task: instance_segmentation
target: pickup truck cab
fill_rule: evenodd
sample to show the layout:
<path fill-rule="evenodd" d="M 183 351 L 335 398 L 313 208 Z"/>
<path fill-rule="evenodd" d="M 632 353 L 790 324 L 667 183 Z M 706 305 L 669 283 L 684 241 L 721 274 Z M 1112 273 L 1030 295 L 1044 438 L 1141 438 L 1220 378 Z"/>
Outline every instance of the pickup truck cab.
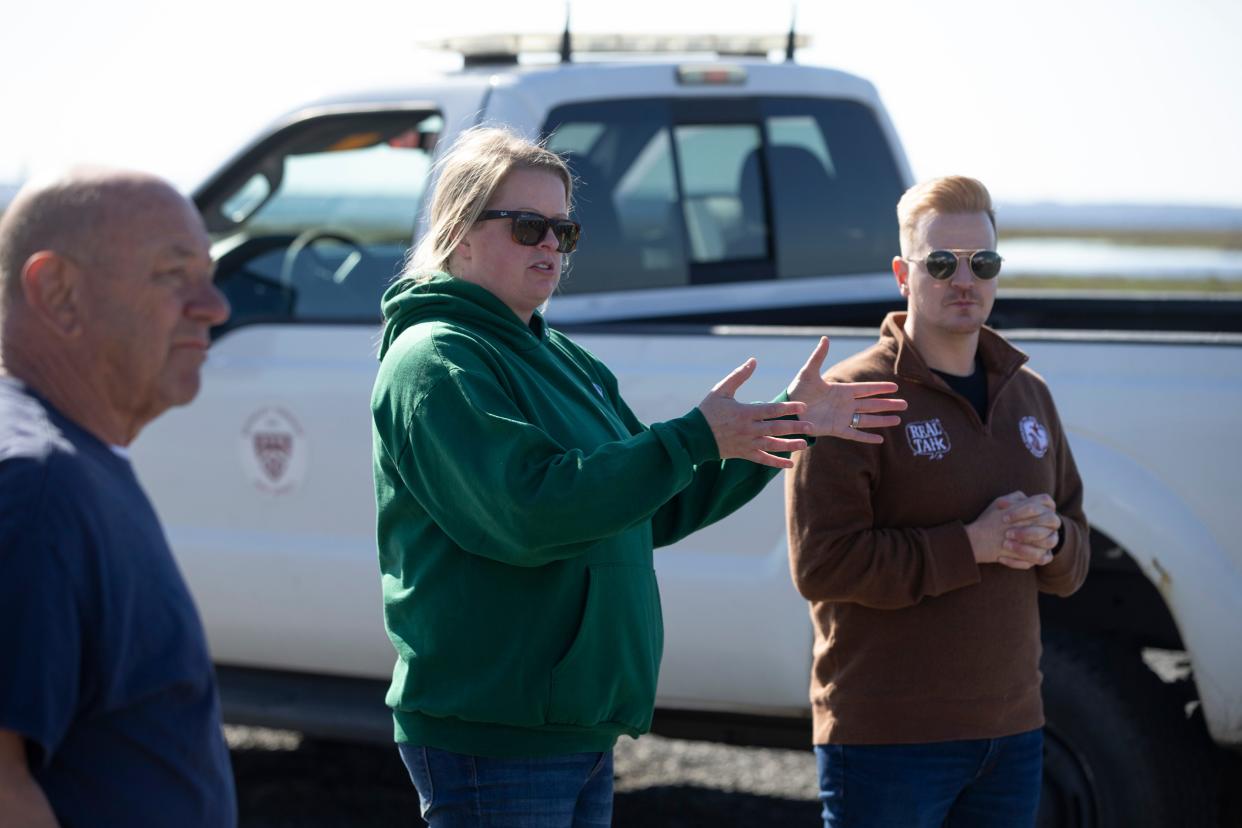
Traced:
<path fill-rule="evenodd" d="M 391 726 L 382 698 L 395 656 L 383 630 L 376 550 L 368 399 L 377 366 L 378 301 L 417 234 L 432 163 L 459 131 L 479 123 L 504 123 L 564 154 L 578 179 L 574 213 L 584 228 L 581 245 L 546 316 L 610 365 L 633 409 L 648 422 L 683 414 L 730 368 L 755 355 L 761 368 L 744 391 L 765 399 L 779 391 L 822 332 L 831 334 L 833 362 L 873 343 L 883 312 L 900 306 L 888 263 L 898 248 L 895 203 L 914 177 L 873 85 L 842 72 L 767 59 L 783 41 L 704 42 L 712 56 L 521 63 L 515 49 L 462 45 L 464 67 L 421 85 L 323 101 L 281 118 L 194 193 L 212 236 L 218 283 L 233 305 L 233 317 L 216 332 L 199 400 L 155 422 L 134 446 L 135 464 L 159 511 L 204 619 L 229 719 L 345 738 L 390 738 Z M 1242 510 L 1238 509 L 1237 409 L 1242 408 L 1242 319 L 1236 298 L 1008 293 L 1003 289 L 991 322 L 1023 348 L 1052 387 L 1085 482 L 1093 550 L 1092 573 L 1080 594 L 1043 605 L 1048 736 L 1044 820 L 1065 825 L 1193 824 L 1216 805 L 1211 744 L 1242 747 Z M 741 512 L 657 554 L 667 641 L 658 694 L 657 728 L 667 733 L 753 743 L 807 745 L 811 628 L 806 606 L 789 581 L 781 486 L 773 485 Z M 1164 681 L 1145 665 L 1168 651 Z"/>

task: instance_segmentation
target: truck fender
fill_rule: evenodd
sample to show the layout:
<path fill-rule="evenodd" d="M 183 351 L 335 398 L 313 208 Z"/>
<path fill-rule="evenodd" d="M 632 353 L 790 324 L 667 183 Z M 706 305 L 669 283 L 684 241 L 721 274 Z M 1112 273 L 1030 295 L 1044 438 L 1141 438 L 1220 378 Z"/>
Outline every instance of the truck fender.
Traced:
<path fill-rule="evenodd" d="M 1234 620 L 1242 616 L 1242 577 L 1228 566 L 1231 556 L 1181 496 L 1151 471 L 1092 435 L 1076 433 L 1071 434 L 1072 449 L 1084 484 L 1084 509 L 1092 526 L 1112 538 L 1126 550 L 1163 597 L 1178 628 L 1192 664 L 1209 731 L 1219 743 L 1242 743 L 1242 699 L 1229 689 L 1242 687 L 1242 651 L 1237 638 L 1221 632 L 1235 628 Z"/>

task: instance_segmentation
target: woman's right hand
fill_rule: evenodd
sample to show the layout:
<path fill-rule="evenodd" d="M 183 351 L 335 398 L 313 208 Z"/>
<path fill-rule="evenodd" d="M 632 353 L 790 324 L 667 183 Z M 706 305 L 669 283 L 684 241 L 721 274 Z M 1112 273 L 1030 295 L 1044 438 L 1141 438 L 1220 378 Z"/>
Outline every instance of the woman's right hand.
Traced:
<path fill-rule="evenodd" d="M 793 460 L 770 453 L 799 451 L 808 447 L 805 440 L 778 436 L 810 433 L 812 424 L 799 420 L 782 420 L 776 418 L 801 415 L 807 408 L 803 402 L 743 403 L 733 398 L 740 387 L 754 372 L 758 362 L 752 357 L 715 385 L 698 407 L 710 425 L 722 459 L 738 458 L 777 468 L 792 468 Z"/>

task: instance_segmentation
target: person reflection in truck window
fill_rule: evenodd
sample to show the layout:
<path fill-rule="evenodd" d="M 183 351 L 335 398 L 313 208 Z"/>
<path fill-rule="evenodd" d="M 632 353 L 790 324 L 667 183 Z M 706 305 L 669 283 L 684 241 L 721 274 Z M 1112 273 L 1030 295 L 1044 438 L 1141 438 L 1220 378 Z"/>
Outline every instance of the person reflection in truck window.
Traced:
<path fill-rule="evenodd" d="M 1040 592 L 1067 597 L 1083 583 L 1090 562 L 1082 485 L 1049 389 L 1025 364 L 1027 357 L 984 324 L 992 308 L 1002 263 L 990 196 L 980 181 L 950 176 L 912 187 L 898 203 L 901 254 L 891 261 L 896 282 L 909 307 L 884 319 L 877 344 L 834 367 L 829 376 L 840 381 L 903 380 L 909 404 L 903 436 L 868 452 L 841 441 L 822 441 L 798 457 L 787 483 L 789 546 L 794 584 L 812 606 L 815 634 L 811 694 L 824 826 L 964 824 L 1010 828 L 1034 826 L 1041 786 L 1043 712 L 1040 691 Z"/>
<path fill-rule="evenodd" d="M 568 254 L 591 237 L 570 218 L 573 180 L 561 157 L 501 128 L 467 130 L 440 160 L 428 231 L 383 299 L 384 329 L 372 402 L 377 533 L 386 629 L 398 654 L 387 702 L 393 710 L 396 741 L 431 826 L 471 824 L 479 807 L 506 816 L 506 824 L 609 825 L 612 803 L 612 748 L 619 735 L 638 737 L 651 725 L 663 635 L 652 547 L 670 544 L 750 501 L 814 436 L 883 443 L 870 429 L 896 426 L 904 401 L 875 396 L 896 391 L 894 383 L 829 384 L 820 375 L 828 344 L 822 339 L 781 396 L 773 402 L 744 404 L 733 397 L 756 368 L 752 358 L 728 374 L 688 414 L 665 422 L 643 425 L 624 402 L 614 375 L 587 351 L 547 325 L 540 311 L 556 289 Z"/>
<path fill-rule="evenodd" d="M 0 824 L 231 827 L 237 820 L 232 771 L 222 731 L 217 685 L 202 624 L 150 502 L 135 475 L 126 448 L 151 420 L 197 396 L 211 328 L 227 319 L 230 307 L 215 286 L 207 233 L 196 208 L 164 181 L 138 173 L 80 169 L 50 182 L 27 184 L 0 220 Z"/>

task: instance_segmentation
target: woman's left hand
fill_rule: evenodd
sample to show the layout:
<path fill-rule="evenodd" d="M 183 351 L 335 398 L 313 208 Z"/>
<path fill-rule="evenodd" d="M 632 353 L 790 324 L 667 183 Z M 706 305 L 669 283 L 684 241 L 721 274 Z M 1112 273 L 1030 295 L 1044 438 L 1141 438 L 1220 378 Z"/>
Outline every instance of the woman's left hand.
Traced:
<path fill-rule="evenodd" d="M 883 443 L 883 436 L 869 432 L 864 429 L 892 427 L 900 424 L 900 417 L 886 413 L 906 410 L 907 402 L 898 398 L 873 398 L 880 394 L 891 394 L 897 392 L 898 386 L 891 382 L 840 383 L 827 381 L 822 375 L 822 367 L 828 352 L 829 342 L 827 337 L 821 337 L 819 342 L 788 388 L 788 400 L 806 403 L 807 409 L 798 418 L 813 425 L 811 434 L 818 437 L 829 436 L 875 444 Z"/>

